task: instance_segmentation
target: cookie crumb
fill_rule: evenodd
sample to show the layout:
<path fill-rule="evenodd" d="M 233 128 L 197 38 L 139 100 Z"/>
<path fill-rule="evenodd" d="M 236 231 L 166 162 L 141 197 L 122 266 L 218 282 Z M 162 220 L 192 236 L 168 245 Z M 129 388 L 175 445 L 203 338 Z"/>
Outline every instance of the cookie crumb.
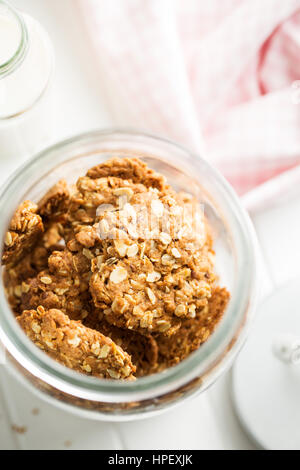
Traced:
<path fill-rule="evenodd" d="M 13 424 L 11 427 L 12 430 L 18 434 L 22 434 L 21 435 L 26 433 L 28 429 L 26 426 L 20 426 Z"/>

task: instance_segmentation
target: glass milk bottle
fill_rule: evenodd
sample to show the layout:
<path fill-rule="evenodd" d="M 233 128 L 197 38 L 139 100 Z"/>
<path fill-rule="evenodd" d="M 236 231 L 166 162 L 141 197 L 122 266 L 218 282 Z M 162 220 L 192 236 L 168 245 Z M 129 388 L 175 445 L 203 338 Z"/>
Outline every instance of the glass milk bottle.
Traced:
<path fill-rule="evenodd" d="M 21 164 L 25 159 L 44 147 L 50 142 L 52 134 L 52 119 L 50 91 L 54 65 L 53 49 L 47 34 L 38 22 L 26 14 L 21 13 L 3 0 L 0 0 L 0 170 L 0 182 L 15 168 Z"/>

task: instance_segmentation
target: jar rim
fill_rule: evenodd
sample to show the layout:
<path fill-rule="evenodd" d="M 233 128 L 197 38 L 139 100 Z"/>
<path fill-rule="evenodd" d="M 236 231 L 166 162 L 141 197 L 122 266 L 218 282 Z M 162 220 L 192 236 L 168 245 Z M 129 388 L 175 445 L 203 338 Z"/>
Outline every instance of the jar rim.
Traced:
<path fill-rule="evenodd" d="M 114 141 L 123 137 L 130 139 L 145 139 L 157 145 L 162 145 L 182 151 L 190 165 L 197 171 L 205 169 L 213 178 L 216 188 L 222 197 L 223 205 L 227 207 L 229 219 L 227 221 L 236 237 L 237 263 L 237 283 L 225 315 L 215 331 L 203 345 L 178 364 L 164 371 L 130 382 L 113 381 L 91 377 L 76 372 L 56 362 L 41 351 L 29 340 L 21 329 L 16 327 L 16 322 L 6 298 L 3 286 L 0 290 L 0 338 L 9 352 L 22 366 L 35 376 L 52 386 L 68 394 L 93 401 L 124 402 L 149 399 L 161 395 L 176 387 L 183 386 L 197 377 L 211 373 L 211 382 L 226 353 L 227 368 L 231 363 L 233 358 L 244 342 L 257 299 L 257 287 L 256 262 L 257 256 L 256 237 L 250 218 L 241 205 L 235 192 L 223 176 L 204 159 L 184 147 L 164 138 L 132 129 L 115 129 L 96 130 L 78 135 L 58 143 L 42 151 L 17 170 L 8 180 L 0 192 L 0 211 L 4 216 L 2 232 L 2 247 L 5 232 L 12 214 L 6 209 L 11 197 L 26 178 L 30 178 L 30 173 L 38 172 L 39 167 L 45 171 L 64 161 L 63 157 L 54 159 L 55 152 L 63 153 L 67 148 L 75 150 L 76 146 L 105 139 Z"/>
<path fill-rule="evenodd" d="M 16 50 L 10 58 L 6 60 L 3 64 L 0 64 L 0 80 L 14 71 L 20 66 L 24 59 L 27 53 L 28 49 L 29 39 L 28 30 L 25 22 L 21 14 L 18 13 L 18 10 L 11 5 L 5 0 L 0 0 L 0 4 L 4 5 L 7 9 L 10 15 L 12 15 L 16 21 L 20 29 L 20 39 L 19 44 Z"/>

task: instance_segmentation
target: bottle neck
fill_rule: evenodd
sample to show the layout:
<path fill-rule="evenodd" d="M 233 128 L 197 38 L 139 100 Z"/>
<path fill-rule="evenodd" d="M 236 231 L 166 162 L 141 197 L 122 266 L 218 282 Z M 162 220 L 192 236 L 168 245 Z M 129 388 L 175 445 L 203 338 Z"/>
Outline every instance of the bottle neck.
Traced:
<path fill-rule="evenodd" d="M 10 74 L 20 66 L 23 61 L 28 49 L 28 31 L 23 17 L 19 14 L 17 10 L 10 5 L 4 0 L 0 0 L 0 80 Z"/>

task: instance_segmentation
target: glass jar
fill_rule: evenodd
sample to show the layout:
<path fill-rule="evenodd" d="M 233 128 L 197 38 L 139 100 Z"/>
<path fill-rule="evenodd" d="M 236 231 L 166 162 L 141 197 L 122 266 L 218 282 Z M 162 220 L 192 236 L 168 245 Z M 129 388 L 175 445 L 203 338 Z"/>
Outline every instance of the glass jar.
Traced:
<path fill-rule="evenodd" d="M 89 168 L 113 156 L 138 156 L 150 166 L 165 175 L 169 183 L 177 190 L 184 189 L 195 195 L 204 206 L 205 213 L 213 229 L 217 262 L 216 269 L 220 277 L 220 284 L 225 286 L 231 291 L 231 300 L 222 320 L 213 335 L 200 348 L 179 364 L 160 373 L 138 379 L 133 382 L 113 381 L 93 378 L 73 371 L 57 363 L 36 347 L 18 326 L 5 297 L 3 283 L 0 292 L 0 336 L 7 350 L 6 368 L 34 391 L 55 405 L 87 417 L 109 420 L 125 420 L 134 419 L 157 413 L 205 390 L 230 366 L 245 338 L 255 305 L 257 285 L 255 235 L 249 218 L 232 189 L 222 176 L 202 158 L 167 140 L 131 131 L 110 130 L 89 132 L 60 143 L 44 151 L 28 162 L 13 175 L 2 190 L 0 196 L 0 212 L 2 216 L 1 236 L 3 240 L 10 219 L 17 205 L 26 198 L 36 201 L 56 182 L 62 177 L 72 183 Z"/>
<path fill-rule="evenodd" d="M 1 150 L 0 154 L 2 170 L 9 171 L 14 165 L 15 160 L 18 159 L 18 165 L 26 157 L 35 153 L 50 143 L 52 135 L 52 124 L 51 101 L 49 97 L 50 84 L 54 67 L 54 56 L 52 46 L 47 34 L 38 22 L 26 14 L 22 14 L 12 7 L 6 1 L 0 0 L 0 146 Z"/>

